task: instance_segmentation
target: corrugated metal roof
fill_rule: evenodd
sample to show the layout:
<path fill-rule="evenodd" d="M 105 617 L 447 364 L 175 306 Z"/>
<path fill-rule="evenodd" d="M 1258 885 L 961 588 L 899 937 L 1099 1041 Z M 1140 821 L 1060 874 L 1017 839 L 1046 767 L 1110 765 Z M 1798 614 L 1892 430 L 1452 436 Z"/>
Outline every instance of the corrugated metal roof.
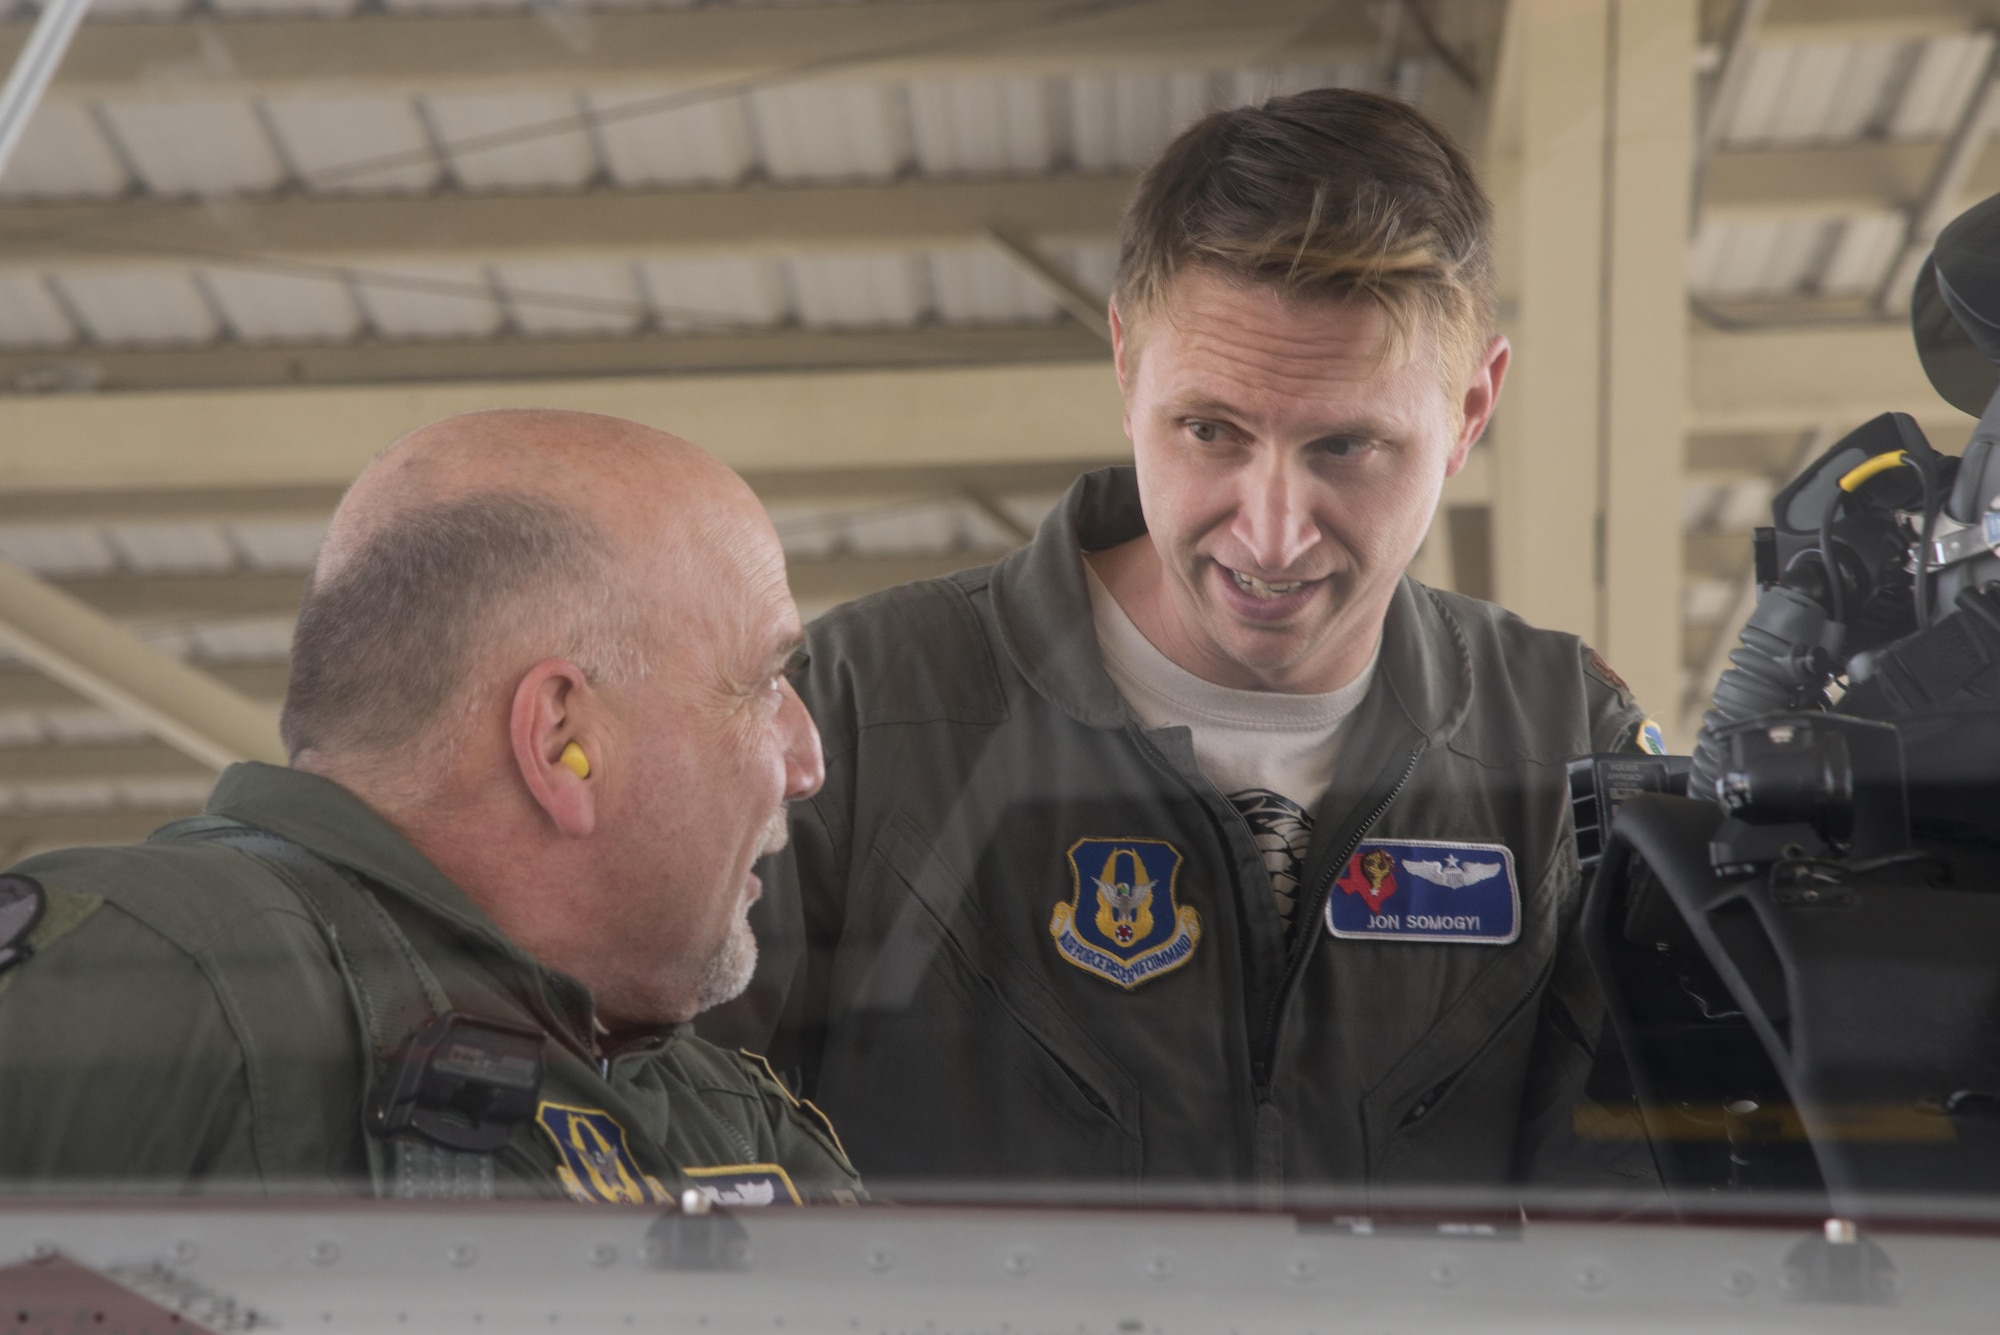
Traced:
<path fill-rule="evenodd" d="M 225 573 L 236 569 L 241 558 L 226 534 L 216 525 L 163 522 L 148 523 L 140 522 L 108 527 L 100 532 L 124 569 L 164 574 Z"/>
<path fill-rule="evenodd" d="M 1956 121 L 1986 60 L 1992 39 L 1982 34 L 1910 41 L 1806 42 L 1765 46 L 1754 50 L 1742 93 L 1722 131 L 1723 143 L 1733 146 L 1826 144 L 1869 137 L 1934 138 L 1945 135 Z"/>
<path fill-rule="evenodd" d="M 305 570 L 310 568 L 324 535 L 327 521 L 321 519 L 270 519 L 232 522 L 223 526 L 231 544 L 242 556 L 247 568 L 259 571 Z"/>
<path fill-rule="evenodd" d="M 307 189 L 323 193 L 410 193 L 428 190 L 439 182 L 443 168 L 430 149 L 429 135 L 415 104 L 409 100 L 373 97 L 279 97 L 264 102 L 266 121 Z M 385 158 L 398 159 L 390 165 L 368 169 L 365 165 Z"/>
<path fill-rule="evenodd" d="M 910 84 L 907 91 L 916 165 L 926 175 L 944 177 L 960 175 L 1002 175 L 1045 172 L 1056 164 L 1065 136 L 1066 105 L 1061 81 L 1025 77 L 924 80 Z"/>
<path fill-rule="evenodd" d="M 354 277 L 354 289 L 373 329 L 385 337 L 414 339 L 483 337 L 497 333 L 505 326 L 505 315 L 486 271 L 481 266 L 465 264 L 380 264 Z"/>
<path fill-rule="evenodd" d="M 311 275 L 216 267 L 202 270 L 203 283 L 220 310 L 233 337 L 249 343 L 296 343 L 345 341 L 359 334 L 363 324 L 363 315 L 347 284 L 342 280 Z"/>
<path fill-rule="evenodd" d="M 106 102 L 100 112 L 148 191 L 162 196 L 213 196 L 274 190 L 287 175 L 254 105 L 239 102 L 178 100 L 153 102 Z"/>
<path fill-rule="evenodd" d="M 932 252 L 927 258 L 935 312 L 940 320 L 953 324 L 1006 324 L 1050 321 L 1060 317 L 1057 303 L 1035 284 L 1016 265 L 988 247 Z"/>
<path fill-rule="evenodd" d="M 786 85 L 753 90 L 746 97 L 748 119 L 764 171 L 773 179 L 784 181 L 884 180 L 900 171 L 910 156 L 908 114 L 899 87 L 870 82 Z"/>
<path fill-rule="evenodd" d="M 613 181 L 625 187 L 657 187 L 727 185 L 742 179 L 757 159 L 746 114 L 739 98 L 697 102 L 679 107 L 669 105 L 675 98 L 695 95 L 668 88 L 640 89 L 585 93 L 582 106 L 593 121 L 593 135 Z"/>
<path fill-rule="evenodd" d="M 784 321 L 790 309 L 778 263 L 762 258 L 720 258 L 683 260 L 646 260 L 637 265 L 642 287 L 659 327 L 672 333 L 714 331 L 738 327 L 768 327 Z"/>
<path fill-rule="evenodd" d="M 420 100 L 440 143 L 446 145 L 449 173 L 457 183 L 468 190 L 574 190 L 592 179 L 598 172 L 597 153 L 583 127 L 583 107 L 575 94 L 545 93 L 434 95 Z"/>
<path fill-rule="evenodd" d="M 830 329 L 881 327 L 914 324 L 926 313 L 929 303 L 923 268 L 916 256 L 897 252 L 808 255 L 790 260 L 785 265 L 796 304 L 796 316 L 806 327 Z"/>
<path fill-rule="evenodd" d="M 201 291 L 191 270 L 143 267 L 106 267 L 102 268 L 66 268 L 50 278 L 93 341 L 110 346 L 209 343 L 222 332 L 221 322 Z"/>
<path fill-rule="evenodd" d="M 97 528 L 76 525 L 26 524 L 0 525 L 0 556 L 23 565 L 40 574 L 52 576 L 74 576 L 111 573 L 118 567 L 117 553 Z"/>
<path fill-rule="evenodd" d="M 266 572 L 303 571 L 309 567 L 327 524 L 318 517 L 281 518 L 220 522 L 191 520 L 82 523 L 0 522 L 0 556 L 51 578 L 124 573 L 140 576 L 179 573 L 220 573 L 243 569 Z"/>
<path fill-rule="evenodd" d="M 105 197 L 135 186 L 152 194 L 208 197 L 296 188 L 322 193 L 403 193 L 433 189 L 571 191 L 602 181 L 620 187 L 727 185 L 758 177 L 805 182 L 888 179 L 909 171 L 940 178 L 1041 173 L 1066 167 L 1109 170 L 1142 166 L 1182 126 L 1215 106 L 1351 77 L 1356 71 L 1285 67 L 1230 71 L 876 82 L 852 78 L 773 86 L 712 97 L 697 88 L 434 96 L 412 99 L 291 95 L 255 103 L 111 101 L 91 109 L 52 103 L 37 115 L 7 189 L 17 198 Z M 8 277 L 20 309 L 0 314 L 0 346 L 59 346 L 80 337 L 106 344 L 187 343 L 227 336 L 247 342 L 327 343 L 358 337 L 467 339 L 500 333 L 616 335 L 649 326 L 670 332 L 794 323 L 824 330 L 908 325 L 934 319 L 961 325 L 1051 321 L 1056 305 L 1008 262 L 976 248 L 946 252 L 653 261 L 641 256 L 568 265 L 377 265 L 347 276 L 208 262 L 198 273 L 166 262 L 123 269 L 114 281 L 82 268 Z M 1084 287 L 1105 289 L 1115 257 L 1098 245 L 1067 255 Z"/>
<path fill-rule="evenodd" d="M 76 336 L 77 331 L 37 272 L 0 269 L 0 347 L 24 348 L 55 347 L 70 343 Z"/>
<path fill-rule="evenodd" d="M 29 122 L 0 183 L 0 198 L 20 199 L 105 198 L 124 193 L 132 178 L 98 125 L 90 108 L 72 103 L 44 101 Z"/>
<path fill-rule="evenodd" d="M 632 263 L 578 261 L 498 265 L 493 272 L 516 330 L 535 335 L 614 335 L 634 332 L 648 316 Z"/>
<path fill-rule="evenodd" d="M 1735 148 L 1821 146 L 1885 139 L 1937 140 L 1950 133 L 1965 112 L 1992 49 L 1993 37 L 1976 34 L 1919 40 L 1791 43 L 1758 48 L 1753 54 L 1743 92 L 1722 128 L 1722 143 Z M 1879 288 L 1899 254 L 1909 224 L 1901 213 L 1888 212 L 1828 217 L 1704 220 L 1691 245 L 1688 270 L 1691 289 L 1701 297 L 1726 299 L 1870 295 Z"/>

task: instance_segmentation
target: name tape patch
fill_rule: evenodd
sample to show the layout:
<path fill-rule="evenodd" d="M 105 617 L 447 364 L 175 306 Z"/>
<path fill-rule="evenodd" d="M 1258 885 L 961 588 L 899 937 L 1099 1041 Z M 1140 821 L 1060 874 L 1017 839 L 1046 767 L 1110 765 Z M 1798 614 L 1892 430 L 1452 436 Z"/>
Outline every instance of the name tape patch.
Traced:
<path fill-rule="evenodd" d="M 1520 897 L 1511 851 L 1503 844 L 1414 841 L 1364 841 L 1354 852 L 1336 882 L 1325 911 L 1328 931 L 1337 938 L 1490 944 L 1507 944 L 1517 939 L 1520 928 Z"/>
<path fill-rule="evenodd" d="M 708 1200 L 717 1205 L 739 1208 L 803 1205 L 802 1199 L 784 1168 L 778 1164 L 760 1163 L 683 1169 L 683 1173 Z"/>

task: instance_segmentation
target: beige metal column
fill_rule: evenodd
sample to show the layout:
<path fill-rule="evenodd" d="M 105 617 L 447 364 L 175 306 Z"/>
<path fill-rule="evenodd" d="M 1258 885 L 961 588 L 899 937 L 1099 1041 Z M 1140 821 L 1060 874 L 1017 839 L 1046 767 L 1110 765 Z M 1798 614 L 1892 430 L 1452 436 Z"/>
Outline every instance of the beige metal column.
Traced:
<path fill-rule="evenodd" d="M 1683 579 L 1681 494 L 1684 458 L 1687 348 L 1686 250 L 1694 154 L 1694 72 L 1698 0 L 1614 0 L 1607 319 L 1605 323 L 1606 395 L 1601 493 L 1604 518 L 1604 553 L 1598 645 L 1663 727 L 1676 726 L 1682 689 Z M 1672 738 L 1679 748 L 1692 744 L 1690 736 Z"/>
<path fill-rule="evenodd" d="M 150 646 L 83 603 L 11 562 L 0 561 L 0 639 L 40 670 L 89 699 L 147 728 L 162 740 L 196 760 L 219 769 L 240 759 L 285 763 L 275 716 L 224 683 Z"/>
<path fill-rule="evenodd" d="M 1596 524 L 1598 515 L 1605 145 L 1609 0 L 1512 0 L 1503 45 L 1490 160 L 1500 213 L 1499 254 L 1504 323 L 1513 337 L 1517 361 L 1495 425 L 1494 547 L 1497 600 L 1537 624 L 1594 637 L 1598 613 Z"/>
<path fill-rule="evenodd" d="M 1667 713 L 1680 691 L 1680 496 L 1686 388 L 1685 248 L 1693 154 L 1693 68 L 1697 0 L 1515 0 L 1510 7 L 1489 147 L 1489 168 L 1498 207 L 1503 326 L 1515 342 L 1516 366 L 1495 427 L 1494 554 L 1498 600 L 1535 623 L 1579 633 L 1597 645 L 1652 708 Z"/>

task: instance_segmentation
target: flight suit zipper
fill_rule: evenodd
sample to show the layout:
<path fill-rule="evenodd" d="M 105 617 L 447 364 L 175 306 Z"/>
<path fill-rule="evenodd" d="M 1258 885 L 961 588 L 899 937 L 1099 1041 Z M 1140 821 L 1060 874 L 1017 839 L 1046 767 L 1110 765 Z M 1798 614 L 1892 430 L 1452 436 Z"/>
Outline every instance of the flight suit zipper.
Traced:
<path fill-rule="evenodd" d="M 1360 823 L 1353 829 L 1337 857 L 1330 860 L 1307 900 L 1302 902 L 1294 930 L 1298 933 L 1285 974 L 1267 1010 L 1260 1047 L 1252 1064 L 1257 1083 L 1256 1096 L 1260 1105 L 1269 1102 L 1276 1057 L 1280 1045 L 1287 1000 L 1295 988 L 1315 943 L 1318 919 L 1323 915 L 1334 881 L 1368 833 L 1406 787 L 1427 745 L 1420 743 L 1411 750 L 1399 779 Z"/>

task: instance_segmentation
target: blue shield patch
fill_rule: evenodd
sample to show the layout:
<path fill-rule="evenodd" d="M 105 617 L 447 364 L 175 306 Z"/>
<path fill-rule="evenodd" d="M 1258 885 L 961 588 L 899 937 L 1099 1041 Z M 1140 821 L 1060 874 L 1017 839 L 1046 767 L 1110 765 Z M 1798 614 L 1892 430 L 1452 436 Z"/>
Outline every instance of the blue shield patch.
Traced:
<path fill-rule="evenodd" d="M 572 1199 L 585 1204 L 664 1204 L 673 1199 L 657 1179 L 642 1173 L 630 1155 L 622 1127 L 603 1110 L 542 1102 L 537 1111 L 537 1123 L 553 1142 L 562 1160 L 557 1176 Z"/>
<path fill-rule="evenodd" d="M 1152 839 L 1083 838 L 1071 845 L 1067 854 L 1074 889 L 1069 902 L 1056 904 L 1048 927 L 1059 951 L 1067 961 L 1129 991 L 1153 977 L 1181 967 L 1191 958 L 1202 933 L 1197 910 L 1177 905 L 1177 878 L 1183 856 L 1168 842 Z"/>
<path fill-rule="evenodd" d="M 1365 841 L 1354 852 L 1336 882 L 1326 908 L 1328 932 L 1339 938 L 1507 945 L 1517 939 L 1520 929 L 1520 896 L 1511 851 L 1503 844 L 1420 841 Z"/>

